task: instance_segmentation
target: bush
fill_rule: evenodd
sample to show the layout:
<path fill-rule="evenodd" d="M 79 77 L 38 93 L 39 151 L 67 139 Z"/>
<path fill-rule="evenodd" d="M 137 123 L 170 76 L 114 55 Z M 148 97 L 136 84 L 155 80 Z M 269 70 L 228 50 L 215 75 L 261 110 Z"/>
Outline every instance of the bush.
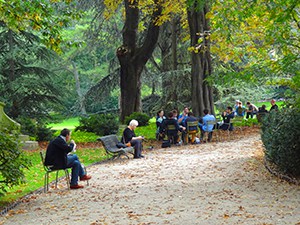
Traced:
<path fill-rule="evenodd" d="M 37 126 L 36 139 L 38 141 L 49 141 L 53 139 L 54 137 L 55 130 L 51 130 L 51 128 L 48 128 L 44 125 L 39 125 Z"/>
<path fill-rule="evenodd" d="M 262 130 L 262 140 L 265 147 L 265 153 L 267 160 L 275 164 L 282 173 L 289 174 L 295 176 L 300 176 L 300 138 L 300 114 L 299 110 L 293 109 L 285 109 L 279 112 L 273 111 L 269 114 L 264 117 L 261 128 Z"/>
<path fill-rule="evenodd" d="M 26 159 L 19 145 L 18 141 L 18 135 L 13 135 L 1 132 L 0 133 L 0 175 L 1 179 L 0 186 L 0 196 L 5 193 L 7 188 L 17 185 L 24 182 L 24 174 L 23 169 L 28 168 L 30 161 Z"/>
<path fill-rule="evenodd" d="M 29 118 L 21 117 L 22 118 L 18 118 L 17 120 L 21 125 L 21 133 L 27 135 L 31 136 L 32 137 L 36 137 L 37 129 L 36 121 L 33 120 Z"/>
<path fill-rule="evenodd" d="M 28 118 L 23 117 L 18 119 L 21 125 L 21 133 L 29 136 L 38 141 L 49 141 L 54 138 L 53 137 L 54 131 L 51 130 L 51 128 L 47 128 L 47 127 L 44 123 L 38 122 L 35 121 L 35 120 Z"/>
<path fill-rule="evenodd" d="M 94 133 L 101 136 L 106 135 L 113 134 L 117 134 L 119 125 L 118 120 L 118 116 L 117 116 L 113 114 L 96 114 L 88 117 L 81 117 L 79 120 L 80 125 L 75 128 L 75 131 L 85 131 Z"/>
<path fill-rule="evenodd" d="M 125 122 L 126 125 L 128 125 L 130 121 L 134 119 L 138 121 L 140 127 L 141 126 L 147 126 L 149 122 L 150 118 L 147 114 L 139 112 L 135 112 L 133 113 L 129 116 L 126 117 L 124 122 Z"/>

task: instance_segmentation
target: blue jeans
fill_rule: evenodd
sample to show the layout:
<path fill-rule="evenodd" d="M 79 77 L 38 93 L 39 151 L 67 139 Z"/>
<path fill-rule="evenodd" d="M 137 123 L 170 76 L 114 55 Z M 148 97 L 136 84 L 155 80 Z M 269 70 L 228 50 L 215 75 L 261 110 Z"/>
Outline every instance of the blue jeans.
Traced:
<path fill-rule="evenodd" d="M 70 185 L 77 185 L 78 183 L 78 177 L 81 177 L 85 175 L 85 171 L 84 171 L 83 167 L 82 167 L 78 157 L 76 154 L 71 154 L 67 155 L 67 168 L 72 168 L 71 177 L 71 181 Z"/>

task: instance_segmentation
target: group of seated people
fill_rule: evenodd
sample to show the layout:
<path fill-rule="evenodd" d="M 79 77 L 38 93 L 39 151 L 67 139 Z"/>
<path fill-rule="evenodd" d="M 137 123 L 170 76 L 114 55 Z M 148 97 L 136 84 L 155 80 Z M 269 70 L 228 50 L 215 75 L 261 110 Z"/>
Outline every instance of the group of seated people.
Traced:
<path fill-rule="evenodd" d="M 200 141 L 202 140 L 205 133 L 208 133 L 208 141 L 211 141 L 212 137 L 212 133 L 213 129 L 217 129 L 233 131 L 233 125 L 231 121 L 234 117 L 244 117 L 246 114 L 246 118 L 253 118 L 253 114 L 254 115 L 261 113 L 269 113 L 265 105 L 258 107 L 251 103 L 252 102 L 247 102 L 247 107 L 243 106 L 241 101 L 236 100 L 236 104 L 234 107 L 228 106 L 225 111 L 221 115 L 223 121 L 216 122 L 216 119 L 214 115 L 210 114 L 208 109 L 203 109 L 203 117 L 199 118 L 195 117 L 188 107 L 184 107 L 183 111 L 178 117 L 178 113 L 176 109 L 169 112 L 166 117 L 163 110 L 157 112 L 156 122 L 157 128 L 156 135 L 158 140 L 162 140 L 166 135 L 172 139 L 174 144 L 180 144 L 180 133 L 183 141 L 188 142 L 188 137 L 187 130 L 188 128 L 189 133 L 197 133 L 198 128 L 200 128 L 201 135 L 200 136 Z M 271 105 L 272 105 L 270 110 L 279 110 L 274 99 L 271 99 Z M 188 127 L 188 122 L 194 122 L 198 122 L 196 126 Z M 195 144 L 196 135 L 192 135 L 191 142 Z M 216 123 L 211 123 L 208 121 L 213 121 Z M 173 129 L 168 129 L 171 125 Z"/>
<path fill-rule="evenodd" d="M 266 113 L 270 112 L 266 109 L 266 105 L 263 105 L 260 107 L 255 106 L 255 105 L 248 101 L 246 104 L 246 107 L 241 104 L 243 103 L 239 100 L 236 100 L 236 103 L 234 107 L 234 112 L 235 116 L 244 117 L 246 114 L 246 119 L 251 118 L 253 118 L 253 116 L 258 114 L 261 113 Z M 270 101 L 271 105 L 270 111 L 274 110 L 277 111 L 278 109 L 278 105 L 277 105 L 275 100 L 273 99 Z"/>
<path fill-rule="evenodd" d="M 166 118 L 164 114 L 163 110 L 158 111 L 156 120 L 157 130 L 157 139 L 162 139 L 166 136 L 170 137 L 173 143 L 173 144 L 180 145 L 180 134 L 181 132 L 181 137 L 183 141 L 187 143 L 189 138 L 187 132 L 187 128 L 190 134 L 192 134 L 191 143 L 196 143 L 196 133 L 200 127 L 201 135 L 200 140 L 202 139 L 205 132 L 208 132 L 209 134 L 208 140 L 210 141 L 212 137 L 211 131 L 212 131 L 215 125 L 208 125 L 207 122 L 210 121 L 216 121 L 214 115 L 209 114 L 209 110 L 207 109 L 204 110 L 204 117 L 200 118 L 195 117 L 193 113 L 189 109 L 188 107 L 185 107 L 182 113 L 178 116 L 177 110 L 173 110 L 168 113 Z M 192 126 L 188 126 L 190 122 L 197 122 Z M 170 126 L 173 129 L 169 129 Z"/>

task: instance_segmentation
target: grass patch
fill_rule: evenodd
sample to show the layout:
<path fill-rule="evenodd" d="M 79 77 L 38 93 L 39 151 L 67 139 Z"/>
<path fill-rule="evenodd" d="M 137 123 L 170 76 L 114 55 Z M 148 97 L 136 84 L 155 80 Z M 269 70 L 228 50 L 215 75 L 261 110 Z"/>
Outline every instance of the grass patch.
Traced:
<path fill-rule="evenodd" d="M 65 128 L 72 130 L 76 128 L 75 127 L 79 126 L 79 117 L 75 117 L 71 118 L 65 119 L 64 120 L 58 123 L 51 123 L 46 126 L 49 127 L 54 130 L 61 130 Z"/>
<path fill-rule="evenodd" d="M 8 188 L 5 196 L 1 197 L 0 202 L 0 209 L 2 209 L 6 206 L 20 198 L 44 186 L 44 176 L 45 172 L 42 165 L 39 150 L 36 151 L 26 151 L 25 153 L 26 157 L 30 159 L 32 163 L 32 167 L 28 170 L 24 170 L 26 181 L 26 183 L 16 186 L 12 188 Z M 90 165 L 93 163 L 101 161 L 107 158 L 104 148 L 89 148 L 87 149 L 79 149 L 75 152 L 79 157 L 80 161 L 86 166 Z M 51 181 L 55 180 L 55 173 L 50 173 L 49 178 L 50 182 Z M 64 172 L 60 171 L 58 176 L 64 176 Z"/>

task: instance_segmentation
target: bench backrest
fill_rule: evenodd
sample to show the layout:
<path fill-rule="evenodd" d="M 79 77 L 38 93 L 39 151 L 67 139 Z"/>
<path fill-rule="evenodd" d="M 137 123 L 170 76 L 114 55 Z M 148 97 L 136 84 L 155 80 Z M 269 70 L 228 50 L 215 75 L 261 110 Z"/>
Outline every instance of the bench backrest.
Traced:
<path fill-rule="evenodd" d="M 117 148 L 116 145 L 118 143 L 118 139 L 116 135 L 108 135 L 106 136 L 100 137 L 100 141 L 101 141 L 104 147 L 104 148 L 109 149 L 115 149 Z"/>

